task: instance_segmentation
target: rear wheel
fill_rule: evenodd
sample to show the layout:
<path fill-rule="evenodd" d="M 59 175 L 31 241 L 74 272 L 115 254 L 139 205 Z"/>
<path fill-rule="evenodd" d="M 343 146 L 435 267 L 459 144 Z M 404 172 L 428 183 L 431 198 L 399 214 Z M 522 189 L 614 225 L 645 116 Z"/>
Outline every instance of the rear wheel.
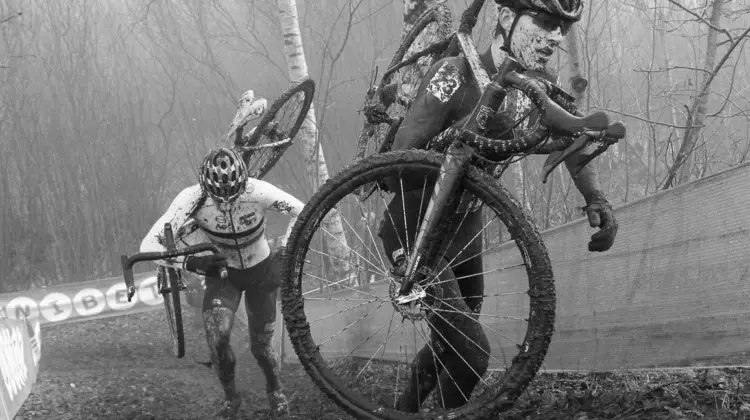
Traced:
<path fill-rule="evenodd" d="M 364 109 L 365 121 L 359 138 L 355 159 L 359 159 L 374 153 L 381 153 L 389 150 L 398 127 L 416 93 L 417 88 L 424 74 L 440 56 L 440 51 L 431 52 L 416 58 L 416 54 L 423 52 L 427 47 L 446 40 L 450 34 L 452 17 L 449 8 L 442 4 L 429 9 L 422 14 L 404 37 L 389 65 L 389 70 L 405 64 L 401 67 L 384 75 L 379 85 L 373 87 L 367 92 Z M 413 63 L 404 63 L 413 59 Z"/>
<path fill-rule="evenodd" d="M 433 188 L 428 183 L 437 178 L 444 157 L 434 152 L 410 150 L 371 155 L 346 168 L 319 189 L 300 214 L 287 243 L 282 279 L 282 304 L 286 328 L 299 359 L 314 382 L 344 409 L 359 419 L 485 419 L 511 407 L 539 370 L 547 351 L 553 331 L 555 310 L 555 290 L 550 260 L 539 233 L 518 202 L 503 187 L 472 165 L 460 182 L 466 198 L 452 216 L 451 228 L 429 236 L 442 252 L 439 265 L 429 267 L 422 298 L 406 306 L 395 303 L 402 276 L 391 264 L 397 258 L 385 239 L 403 219 L 406 232 L 398 245 L 409 255 L 420 219 Z M 340 233 L 328 232 L 323 221 L 332 211 L 341 215 L 348 252 L 335 254 L 320 245 Z M 392 176 L 403 185 L 410 184 L 410 195 L 386 192 L 379 187 L 365 198 L 355 193 L 364 185 L 377 182 Z M 330 260 L 336 260 L 347 254 L 348 274 L 332 271 Z M 366 282 L 354 285 L 355 271 L 367 271 Z"/>
<path fill-rule="evenodd" d="M 263 116 L 254 131 L 248 136 L 242 137 L 243 127 L 238 128 L 235 140 L 235 147 L 239 148 L 247 165 L 249 175 L 254 178 L 261 179 L 272 169 L 287 149 L 291 146 L 305 119 L 312 103 L 315 89 L 315 83 L 311 78 L 306 78 L 294 84 L 277 98 Z"/>

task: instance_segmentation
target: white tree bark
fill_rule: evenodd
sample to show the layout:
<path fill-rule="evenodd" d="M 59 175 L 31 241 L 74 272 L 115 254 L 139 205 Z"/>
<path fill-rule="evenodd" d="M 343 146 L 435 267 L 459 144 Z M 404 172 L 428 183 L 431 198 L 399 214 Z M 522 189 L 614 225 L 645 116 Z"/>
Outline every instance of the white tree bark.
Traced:
<path fill-rule="evenodd" d="M 278 0 L 277 5 L 279 12 L 281 28 L 284 40 L 284 49 L 290 77 L 294 82 L 308 76 L 308 70 L 303 47 L 295 0 Z M 349 249 L 338 209 L 333 209 L 323 221 L 321 225 L 331 265 L 334 271 L 332 281 L 338 281 L 350 275 Z M 307 174 L 309 179 L 314 180 L 315 187 L 323 184 L 329 177 L 324 155 L 321 145 L 317 142 L 318 134 L 314 107 L 312 104 L 298 135 L 307 163 Z"/>

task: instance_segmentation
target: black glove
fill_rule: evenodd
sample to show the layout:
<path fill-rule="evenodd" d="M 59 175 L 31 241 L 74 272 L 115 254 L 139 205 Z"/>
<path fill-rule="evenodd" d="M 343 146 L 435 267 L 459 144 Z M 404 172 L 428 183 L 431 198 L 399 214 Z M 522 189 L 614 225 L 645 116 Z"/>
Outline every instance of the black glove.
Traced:
<path fill-rule="evenodd" d="M 211 255 L 199 256 L 189 256 L 185 259 L 183 267 L 187 270 L 202 275 L 210 277 L 219 277 L 221 268 L 227 267 L 226 256 L 219 254 L 209 254 Z"/>
<path fill-rule="evenodd" d="M 588 244 L 589 251 L 605 252 L 613 245 L 618 229 L 618 225 L 615 219 L 612 207 L 603 195 L 599 192 L 595 192 L 586 197 L 587 206 L 583 209 L 585 210 L 591 227 L 598 227 L 601 229 L 591 236 L 591 240 Z"/>

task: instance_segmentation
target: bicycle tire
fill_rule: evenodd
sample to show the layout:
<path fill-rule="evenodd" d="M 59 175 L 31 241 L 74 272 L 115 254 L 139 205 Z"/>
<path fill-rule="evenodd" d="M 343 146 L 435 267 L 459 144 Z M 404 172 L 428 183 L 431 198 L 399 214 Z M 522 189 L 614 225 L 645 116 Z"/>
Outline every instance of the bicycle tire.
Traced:
<path fill-rule="evenodd" d="M 182 313 L 182 307 L 180 297 L 180 287 L 179 274 L 176 269 L 159 266 L 157 275 L 160 277 L 158 284 L 163 285 L 160 291 L 163 298 L 171 340 L 171 346 L 173 354 L 178 358 L 184 357 L 185 353 L 185 340 Z"/>
<path fill-rule="evenodd" d="M 325 183 L 311 198 L 299 216 L 288 240 L 282 274 L 282 311 L 291 342 L 303 366 L 316 385 L 344 410 L 359 419 L 376 420 L 399 420 L 435 418 L 425 413 L 407 413 L 374 404 L 361 395 L 355 394 L 329 368 L 312 336 L 305 311 L 302 287 L 302 269 L 310 242 L 326 214 L 342 198 L 354 193 L 359 184 L 375 181 L 401 170 L 420 170 L 438 172 L 444 157 L 438 153 L 421 150 L 405 150 L 372 155 L 350 165 Z M 506 189 L 476 167 L 470 166 L 462 182 L 463 187 L 489 205 L 494 207 L 513 238 L 524 260 L 529 280 L 529 307 L 528 324 L 523 343 L 503 376 L 504 385 L 449 413 L 445 418 L 462 419 L 485 419 L 511 407 L 537 373 L 545 357 L 554 329 L 556 299 L 551 263 L 540 233 L 520 204 Z"/>
<path fill-rule="evenodd" d="M 315 90 L 315 83 L 311 78 L 307 77 L 298 82 L 294 83 L 275 100 L 270 107 L 264 114 L 256 128 L 254 133 L 244 142 L 239 134 L 235 140 L 235 146 L 254 146 L 259 144 L 264 136 L 263 132 L 274 120 L 279 112 L 290 99 L 300 92 L 304 93 L 304 98 L 298 114 L 291 128 L 285 134 L 293 141 L 273 148 L 266 156 L 264 162 L 259 165 L 250 165 L 249 161 L 253 154 L 253 151 L 243 151 L 242 156 L 249 168 L 253 166 L 260 166 L 250 174 L 251 177 L 261 179 L 271 170 L 280 159 L 286 150 L 293 144 L 294 140 L 307 116 L 312 103 Z"/>
<path fill-rule="evenodd" d="M 449 7 L 442 3 L 423 12 L 403 39 L 389 65 L 389 69 L 393 68 L 403 61 L 406 54 L 423 31 L 431 24 L 437 24 L 436 33 L 432 43 L 438 43 L 445 40 L 450 36 L 452 17 Z M 365 121 L 358 140 L 355 160 L 363 158 L 370 144 L 376 142 L 374 149 L 379 153 L 388 151 L 396 130 L 392 130 L 378 126 L 381 124 L 371 124 L 365 116 Z M 390 106 L 385 110 L 387 115 L 396 121 L 404 115 L 406 110 L 402 112 Z M 394 72 L 385 76 L 381 81 L 378 87 L 378 92 L 382 92 L 392 81 Z M 439 59 L 438 54 L 430 54 L 429 67 Z M 371 101 L 368 93 L 365 100 L 366 104 Z M 416 90 L 417 86 L 412 86 L 412 90 Z M 374 99 L 379 105 L 380 99 Z M 393 124 L 398 125 L 400 121 Z"/>

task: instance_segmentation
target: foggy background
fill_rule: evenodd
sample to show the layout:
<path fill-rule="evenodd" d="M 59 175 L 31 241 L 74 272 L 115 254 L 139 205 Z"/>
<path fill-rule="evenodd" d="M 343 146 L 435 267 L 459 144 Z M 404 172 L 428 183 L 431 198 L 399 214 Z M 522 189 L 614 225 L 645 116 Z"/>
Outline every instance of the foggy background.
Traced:
<path fill-rule="evenodd" d="M 121 274 L 119 255 L 135 253 L 144 234 L 181 188 L 197 182 L 195 171 L 204 153 L 225 134 L 240 94 L 249 89 L 271 101 L 289 85 L 275 0 L 234 1 L 0 0 L 0 218 L 1 292 Z M 721 171 L 745 161 L 748 153 L 748 86 L 745 28 L 750 27 L 750 7 L 744 1 L 588 0 L 577 34 L 581 71 L 590 82 L 581 108 L 586 112 L 603 109 L 626 122 L 629 137 L 596 160 L 602 182 L 612 204 L 627 202 L 669 187 Z M 308 69 L 316 85 L 315 105 L 320 142 L 332 176 L 352 160 L 363 119 L 359 111 L 375 65 L 382 75 L 401 38 L 403 2 L 388 0 L 325 0 L 297 2 Z M 511 167 L 503 179 L 531 213 L 542 230 L 580 217 L 581 197 L 562 169 L 545 185 L 540 180 L 542 157 L 530 157 Z M 265 179 L 306 201 L 317 188 L 303 170 L 306 158 L 297 143 Z M 489 0 L 475 32 L 479 51 L 486 49 L 494 23 Z M 561 66 L 560 81 L 569 90 L 570 61 L 563 50 L 553 61 Z M 283 232 L 287 218 L 273 218 L 269 226 L 269 238 Z M 449 0 L 455 25 L 468 0 Z"/>

